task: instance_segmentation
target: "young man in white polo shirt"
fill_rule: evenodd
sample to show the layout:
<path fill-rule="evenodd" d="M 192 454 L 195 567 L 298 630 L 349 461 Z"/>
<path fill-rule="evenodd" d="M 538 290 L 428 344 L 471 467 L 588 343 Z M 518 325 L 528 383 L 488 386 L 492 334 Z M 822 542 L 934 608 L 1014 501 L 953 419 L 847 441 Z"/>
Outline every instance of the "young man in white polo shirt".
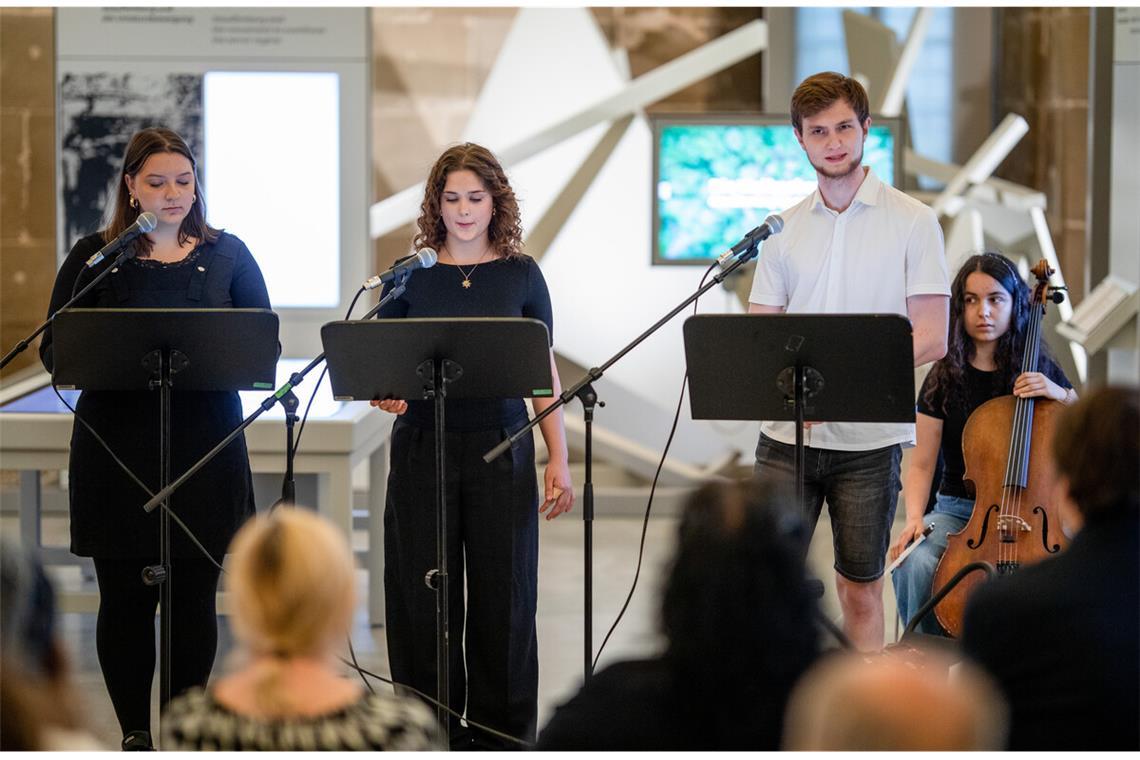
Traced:
<path fill-rule="evenodd" d="M 792 96 L 791 115 L 796 135 L 818 175 L 817 191 L 783 213 L 784 230 L 764 243 L 750 297 L 751 313 L 899 313 L 912 322 L 915 367 L 936 360 L 946 354 L 949 284 L 941 229 L 931 208 L 885 184 L 862 162 L 864 142 L 871 122 L 866 92 L 856 80 L 826 71 L 803 80 Z M 914 445 L 913 424 L 809 423 L 805 432 L 805 514 L 814 527 L 826 498 L 834 534 L 836 580 L 846 633 L 861 650 L 877 650 L 883 646 L 884 624 L 882 594 L 884 565 L 901 482 L 898 474 L 902 445 Z M 764 422 L 757 451 L 756 472 L 792 477 L 795 434 L 794 423 Z M 867 361 L 875 361 L 870 345 Z"/>

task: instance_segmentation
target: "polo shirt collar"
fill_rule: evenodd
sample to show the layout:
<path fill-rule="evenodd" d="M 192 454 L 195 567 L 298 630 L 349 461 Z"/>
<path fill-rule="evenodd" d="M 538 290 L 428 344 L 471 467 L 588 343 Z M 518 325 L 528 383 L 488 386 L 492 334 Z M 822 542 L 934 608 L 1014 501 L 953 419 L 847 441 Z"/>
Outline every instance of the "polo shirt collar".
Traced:
<path fill-rule="evenodd" d="M 871 206 L 877 205 L 879 191 L 882 185 L 881 181 L 871 167 L 866 167 L 867 171 L 864 180 L 861 184 L 851 204 L 858 203 L 862 205 Z M 812 210 L 827 209 L 817 184 L 812 196 Z"/>

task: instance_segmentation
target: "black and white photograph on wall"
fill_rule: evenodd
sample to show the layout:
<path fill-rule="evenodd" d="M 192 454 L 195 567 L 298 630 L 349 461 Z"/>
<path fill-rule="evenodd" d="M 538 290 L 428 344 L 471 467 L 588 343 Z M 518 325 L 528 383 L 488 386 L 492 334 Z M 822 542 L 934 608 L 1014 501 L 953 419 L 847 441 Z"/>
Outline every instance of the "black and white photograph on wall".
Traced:
<path fill-rule="evenodd" d="M 140 75 L 132 73 L 63 73 L 60 82 L 59 120 L 60 130 L 60 182 L 63 246 L 68 246 L 78 238 L 106 225 L 106 211 L 112 204 L 126 144 L 133 132 L 151 126 L 167 126 L 182 135 L 196 154 L 201 154 L 203 128 L 202 109 L 202 74 L 172 73 L 156 75 Z"/>

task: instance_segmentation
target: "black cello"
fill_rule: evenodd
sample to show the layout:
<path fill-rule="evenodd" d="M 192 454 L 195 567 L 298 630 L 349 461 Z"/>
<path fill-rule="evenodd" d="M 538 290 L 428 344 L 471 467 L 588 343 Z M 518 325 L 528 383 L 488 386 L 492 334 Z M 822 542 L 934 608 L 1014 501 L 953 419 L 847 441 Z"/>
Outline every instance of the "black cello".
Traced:
<path fill-rule="evenodd" d="M 988 561 L 1001 576 L 1060 552 L 1068 543 L 1061 529 L 1059 506 L 1052 503 L 1054 474 L 1048 446 L 1062 403 L 1049 399 L 1008 396 L 993 398 L 977 408 L 968 419 L 961 438 L 965 463 L 964 481 L 973 486 L 975 501 L 971 518 L 961 531 L 951 534 L 934 576 L 933 587 L 937 593 L 961 568 L 973 562 Z M 1043 321 L 1047 302 L 1061 303 L 1064 293 L 1048 284 L 1048 278 L 1054 272 L 1044 259 L 1032 271 L 1037 280 L 1033 295 L 1021 372 L 1038 371 Z M 967 575 L 934 609 L 938 622 L 953 636 L 959 636 L 968 596 L 984 576 L 977 572 Z"/>

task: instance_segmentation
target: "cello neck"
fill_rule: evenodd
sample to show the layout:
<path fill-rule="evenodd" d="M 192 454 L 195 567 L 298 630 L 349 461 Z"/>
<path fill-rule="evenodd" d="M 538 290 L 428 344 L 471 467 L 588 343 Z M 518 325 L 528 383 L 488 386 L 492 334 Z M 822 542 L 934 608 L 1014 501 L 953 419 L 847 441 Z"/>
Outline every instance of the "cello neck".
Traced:
<path fill-rule="evenodd" d="M 1035 398 L 1018 398 L 1016 402 L 1004 486 L 1027 487 Z M 1053 273 L 1046 260 L 1041 260 L 1033 270 L 1037 283 L 1030 306 L 1029 321 L 1021 368 L 1021 373 L 1038 371 L 1041 345 L 1041 333 L 1046 303 L 1049 297 L 1048 277 Z"/>
<path fill-rule="evenodd" d="M 1023 488 L 1027 487 L 1035 398 L 1018 398 L 1016 402 L 1004 483 L 1006 487 L 1013 486 Z M 1021 369 L 1021 373 L 1037 371 L 1040 354 L 1040 337 L 1044 307 L 1034 303 L 1031 307 L 1024 354 Z"/>

